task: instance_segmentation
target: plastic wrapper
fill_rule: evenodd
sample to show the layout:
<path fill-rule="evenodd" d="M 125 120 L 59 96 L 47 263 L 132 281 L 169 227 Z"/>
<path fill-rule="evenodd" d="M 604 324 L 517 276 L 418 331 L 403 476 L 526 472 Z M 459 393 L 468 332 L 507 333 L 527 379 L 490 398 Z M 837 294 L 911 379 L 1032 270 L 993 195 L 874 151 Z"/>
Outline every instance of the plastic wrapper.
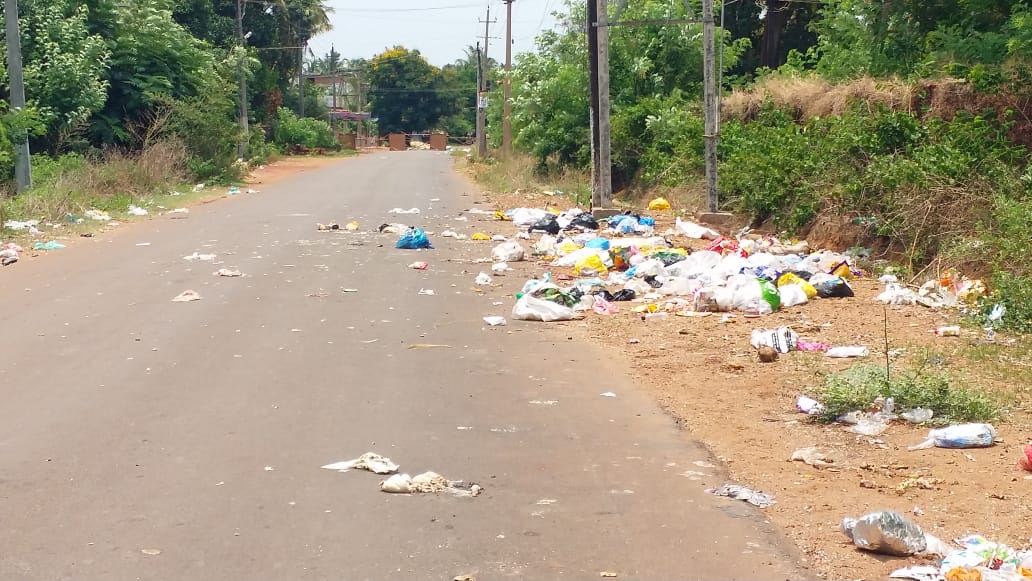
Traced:
<path fill-rule="evenodd" d="M 530 232 L 545 232 L 554 236 L 560 232 L 560 226 L 555 215 L 548 214 L 536 222 L 530 227 Z"/>
<path fill-rule="evenodd" d="M 793 331 L 789 328 L 784 326 L 773 330 L 767 329 L 754 329 L 751 334 L 750 344 L 755 348 L 759 348 L 765 346 L 774 348 L 778 353 L 788 353 L 793 350 L 798 339 L 798 334 Z"/>
<path fill-rule="evenodd" d="M 525 250 L 518 242 L 511 241 L 509 242 L 504 242 L 494 247 L 492 254 L 493 259 L 497 262 L 516 262 L 524 260 Z"/>
<path fill-rule="evenodd" d="M 948 448 L 971 448 L 992 446 L 996 436 L 996 430 L 991 424 L 981 423 L 954 424 L 943 428 L 929 430 L 926 441 L 907 449 L 912 450 L 928 449 L 933 447 Z"/>
<path fill-rule="evenodd" d="M 899 513 L 892 511 L 882 511 L 868 514 L 858 519 L 844 518 L 841 526 L 843 533 L 853 541 L 854 545 L 861 549 L 890 555 L 905 556 L 923 552 L 927 546 L 925 535 L 919 526 L 908 520 Z"/>
<path fill-rule="evenodd" d="M 396 244 L 396 248 L 401 249 L 432 249 L 432 246 L 424 231 L 418 228 L 413 228 L 404 233 Z"/>

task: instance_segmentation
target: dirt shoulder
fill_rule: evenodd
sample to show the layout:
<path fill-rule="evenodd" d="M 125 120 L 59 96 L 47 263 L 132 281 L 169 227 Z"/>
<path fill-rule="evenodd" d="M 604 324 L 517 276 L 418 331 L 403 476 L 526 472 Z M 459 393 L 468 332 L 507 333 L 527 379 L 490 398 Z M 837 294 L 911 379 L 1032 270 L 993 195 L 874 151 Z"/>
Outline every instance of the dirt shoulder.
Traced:
<path fill-rule="evenodd" d="M 723 463 L 736 483 L 775 495 L 778 502 L 763 512 L 797 544 L 815 574 L 832 579 L 884 579 L 895 568 L 932 561 L 918 557 L 890 557 L 857 550 L 839 529 L 843 517 L 854 517 L 878 510 L 896 510 L 945 541 L 974 532 L 1023 550 L 1032 545 L 1028 523 L 1032 521 L 1032 475 L 1015 466 L 1023 447 L 1032 437 L 1029 378 L 1032 365 L 1023 338 L 998 336 L 995 344 L 981 345 L 981 332 L 965 329 L 959 337 L 936 337 L 933 328 L 956 322 L 956 312 L 913 306 L 888 306 L 874 300 L 882 288 L 872 277 L 852 280 L 855 298 L 819 299 L 756 319 L 739 315 L 725 322 L 720 314 L 645 321 L 630 309 L 638 303 L 619 303 L 620 312 L 611 316 L 589 313 L 583 322 L 563 325 L 563 330 L 581 340 L 603 344 L 689 433 L 706 444 Z M 842 424 L 817 424 L 795 409 L 797 396 L 812 394 L 827 372 L 845 369 L 856 361 L 831 359 L 820 353 L 792 352 L 769 364 L 761 363 L 749 342 L 752 329 L 788 326 L 807 339 L 837 345 L 864 345 L 870 348 L 869 364 L 885 361 L 885 325 L 894 359 L 932 353 L 945 369 L 972 384 L 1003 394 L 1012 408 L 1005 422 L 997 422 L 998 442 L 991 448 L 906 450 L 924 440 L 929 428 L 897 422 L 877 438 L 848 433 Z M 495 208 L 569 206 L 562 198 L 487 193 Z M 789 460 L 794 450 L 818 445 L 834 462 L 822 469 Z M 519 263 L 518 274 L 533 278 L 548 271 L 557 276 L 573 274 L 544 262 Z M 659 233 L 669 228 L 674 219 L 669 213 L 653 212 Z M 678 239 L 687 246 L 700 248 L 703 242 Z"/>

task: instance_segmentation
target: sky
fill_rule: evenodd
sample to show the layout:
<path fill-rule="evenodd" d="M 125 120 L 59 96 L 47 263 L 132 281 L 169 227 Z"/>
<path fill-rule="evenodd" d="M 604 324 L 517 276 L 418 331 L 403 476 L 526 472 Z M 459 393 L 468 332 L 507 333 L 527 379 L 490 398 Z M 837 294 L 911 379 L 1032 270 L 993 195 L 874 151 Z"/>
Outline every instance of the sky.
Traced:
<path fill-rule="evenodd" d="M 432 65 L 441 66 L 462 59 L 466 47 L 475 46 L 484 36 L 484 20 L 490 6 L 490 20 L 497 21 L 490 26 L 488 56 L 499 62 L 504 61 L 505 5 L 501 0 L 378 0 L 371 2 L 361 0 L 328 0 L 326 4 L 335 10 L 330 16 L 334 30 L 310 39 L 309 46 L 318 58 L 330 52 L 331 46 L 345 58 L 370 58 L 396 45 L 418 50 Z M 550 14 L 563 8 L 564 0 L 512 0 L 513 55 L 534 50 L 534 39 L 540 31 L 555 26 L 555 18 Z"/>

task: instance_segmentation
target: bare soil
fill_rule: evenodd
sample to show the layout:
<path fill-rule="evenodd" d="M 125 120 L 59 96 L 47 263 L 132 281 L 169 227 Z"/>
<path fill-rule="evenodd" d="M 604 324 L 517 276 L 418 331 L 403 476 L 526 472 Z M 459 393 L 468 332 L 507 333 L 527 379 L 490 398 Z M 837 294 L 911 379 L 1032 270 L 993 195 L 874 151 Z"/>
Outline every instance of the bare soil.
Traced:
<path fill-rule="evenodd" d="M 841 519 L 883 509 L 900 511 L 933 535 L 949 540 L 974 532 L 1021 549 L 1032 546 L 1032 476 L 1015 465 L 1023 447 L 1032 437 L 1029 379 L 1032 369 L 1025 338 L 998 335 L 996 343 L 985 347 L 980 329 L 964 329 L 959 337 L 936 337 L 932 331 L 936 326 L 957 322 L 957 313 L 914 306 L 886 307 L 874 299 L 881 287 L 873 278 L 854 279 L 855 298 L 821 299 L 756 319 L 740 316 L 723 323 L 721 314 L 645 321 L 631 310 L 637 303 L 619 303 L 620 313 L 606 316 L 589 313 L 583 321 L 550 324 L 577 339 L 603 344 L 692 436 L 704 442 L 725 465 L 734 482 L 775 495 L 778 502 L 764 511 L 798 545 L 813 573 L 829 579 L 884 579 L 893 569 L 928 559 L 883 556 L 857 550 L 839 530 Z M 989 449 L 907 451 L 926 438 L 927 428 L 897 422 L 877 438 L 848 433 L 843 425 L 815 423 L 794 408 L 798 395 L 813 394 L 827 372 L 845 369 L 856 361 L 831 359 L 820 353 L 790 352 L 772 363 L 761 363 L 749 342 L 751 329 L 790 326 L 804 338 L 836 345 L 867 345 L 871 352 L 866 362 L 884 362 L 886 326 L 890 349 L 915 355 L 931 351 L 940 355 L 948 372 L 974 386 L 1003 393 L 1012 406 L 1005 422 L 997 422 L 999 441 Z M 566 200 L 535 194 L 486 194 L 495 208 L 567 206 Z M 818 445 L 833 458 L 833 466 L 820 469 L 789 460 L 794 450 Z M 520 262 L 514 275 L 534 277 L 548 271 L 556 275 L 573 274 L 545 263 Z M 653 212 L 660 233 L 672 225 L 673 215 Z M 701 248 L 703 241 L 677 239 L 685 247 Z M 497 233 L 512 233 L 499 225 Z"/>

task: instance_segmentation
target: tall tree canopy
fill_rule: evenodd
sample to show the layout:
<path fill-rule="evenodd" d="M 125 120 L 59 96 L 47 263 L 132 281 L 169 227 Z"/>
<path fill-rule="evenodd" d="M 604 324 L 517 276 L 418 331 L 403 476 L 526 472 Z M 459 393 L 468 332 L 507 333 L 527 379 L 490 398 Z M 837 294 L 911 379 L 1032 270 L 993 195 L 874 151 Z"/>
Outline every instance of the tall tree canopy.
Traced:
<path fill-rule="evenodd" d="M 372 113 L 382 133 L 401 132 L 419 132 L 440 128 L 441 121 L 458 110 L 455 98 L 463 89 L 456 87 L 449 87 L 440 69 L 429 64 L 419 51 L 397 46 L 374 57 L 370 63 L 369 78 Z M 475 86 L 464 89 L 475 91 Z"/>

